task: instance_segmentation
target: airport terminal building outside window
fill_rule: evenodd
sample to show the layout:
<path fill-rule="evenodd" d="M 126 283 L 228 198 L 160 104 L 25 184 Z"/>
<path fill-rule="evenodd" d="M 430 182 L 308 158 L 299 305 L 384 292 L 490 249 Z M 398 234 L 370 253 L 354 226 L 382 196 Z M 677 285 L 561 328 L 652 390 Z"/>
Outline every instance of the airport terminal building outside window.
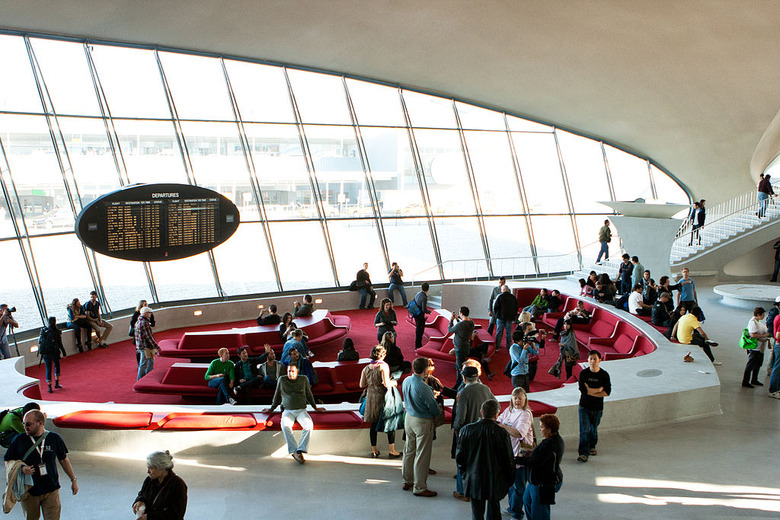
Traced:
<path fill-rule="evenodd" d="M 661 202 L 689 203 L 686 190 L 649 160 L 628 153 L 606 143 L 515 116 L 452 99 L 338 75 L 216 56 L 6 33 L 0 35 L 0 252 L 3 263 L 2 301 L 20 308 L 16 316 L 23 330 L 39 327 L 48 314 L 65 321 L 67 304 L 96 287 L 109 312 L 134 307 L 139 299 L 162 302 L 347 286 L 366 261 L 375 283 L 385 283 L 390 261 L 400 263 L 408 281 L 536 274 L 579 269 L 579 259 L 597 256 L 597 231 L 609 210 L 597 200 L 655 199 Z M 241 212 L 241 226 L 230 240 L 208 253 L 181 260 L 144 264 L 108 258 L 83 247 L 72 230 L 76 214 L 95 197 L 129 184 L 154 182 L 191 183 L 218 191 L 234 202 Z"/>

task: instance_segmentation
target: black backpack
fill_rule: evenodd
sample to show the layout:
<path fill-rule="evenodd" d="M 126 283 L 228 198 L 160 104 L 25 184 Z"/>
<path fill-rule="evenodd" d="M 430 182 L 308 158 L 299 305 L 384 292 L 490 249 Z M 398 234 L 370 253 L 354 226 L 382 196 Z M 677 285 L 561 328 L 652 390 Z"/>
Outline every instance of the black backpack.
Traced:
<path fill-rule="evenodd" d="M 49 328 L 45 326 L 41 331 L 38 342 L 39 346 L 38 353 L 39 356 L 55 356 L 57 352 L 57 345 L 54 338 L 54 334 L 50 333 Z"/>
<path fill-rule="evenodd" d="M 766 321 L 767 328 L 769 333 L 773 336 L 775 331 L 773 330 L 775 317 L 780 314 L 780 310 L 777 306 L 773 306 L 769 311 L 767 316 Z"/>

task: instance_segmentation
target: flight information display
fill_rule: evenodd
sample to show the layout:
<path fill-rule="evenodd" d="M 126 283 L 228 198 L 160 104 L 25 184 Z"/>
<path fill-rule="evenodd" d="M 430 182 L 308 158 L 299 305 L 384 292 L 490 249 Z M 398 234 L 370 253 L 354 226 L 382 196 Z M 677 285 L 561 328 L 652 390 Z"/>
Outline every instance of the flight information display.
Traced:
<path fill-rule="evenodd" d="M 130 186 L 107 194 L 95 200 L 82 210 L 76 221 L 76 233 L 85 245 L 99 253 L 121 259 L 143 261 L 163 261 L 183 258 L 207 251 L 226 241 L 236 230 L 240 221 L 238 209 L 229 199 L 214 191 L 196 186 L 176 184 L 145 184 Z"/>

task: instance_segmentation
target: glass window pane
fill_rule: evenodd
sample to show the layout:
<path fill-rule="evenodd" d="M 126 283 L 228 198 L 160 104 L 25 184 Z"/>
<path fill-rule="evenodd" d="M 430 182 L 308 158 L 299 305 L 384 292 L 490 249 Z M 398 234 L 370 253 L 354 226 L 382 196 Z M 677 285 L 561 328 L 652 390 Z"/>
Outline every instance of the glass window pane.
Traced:
<path fill-rule="evenodd" d="M 413 218 L 409 219 L 383 219 L 383 227 L 388 245 L 389 262 L 397 262 L 404 272 L 404 281 L 410 282 L 415 280 L 415 274 L 417 280 L 439 279 L 438 269 L 435 268 L 436 262 L 427 220 L 423 218 Z"/>
<path fill-rule="evenodd" d="M 95 289 L 87 266 L 83 247 L 74 233 L 34 238 L 31 241 L 35 264 L 42 288 L 48 316 L 57 316 L 58 322 L 64 322 L 67 318 L 66 306 L 70 303 L 72 299 L 77 297 L 83 302 L 89 299 L 89 292 Z M 63 271 L 63 266 L 67 266 L 67 277 Z"/>
<path fill-rule="evenodd" d="M 483 214 L 503 214 L 524 213 L 517 179 L 512 161 L 508 138 L 506 133 L 471 131 L 465 131 L 465 136 L 474 175 L 476 182 Z"/>
<path fill-rule="evenodd" d="M 288 69 L 288 74 L 302 122 L 307 123 L 338 124 L 352 124 L 346 100 L 346 96 L 341 77 L 316 73 L 307 71 Z"/>
<path fill-rule="evenodd" d="M 150 264 L 159 301 L 163 302 L 215 297 L 218 296 L 207 252 L 198 255 L 183 259 L 160 262 L 154 262 Z"/>
<path fill-rule="evenodd" d="M 436 230 L 445 278 L 466 278 L 488 275 L 477 218 L 435 218 Z"/>
<path fill-rule="evenodd" d="M 420 156 L 422 161 L 431 202 L 431 210 L 433 214 L 462 215 L 475 214 L 475 208 L 465 164 L 459 135 L 456 131 L 440 130 L 416 130 L 415 135 Z"/>
<path fill-rule="evenodd" d="M 351 79 L 346 79 L 351 99 L 357 118 L 357 122 L 361 125 L 402 126 L 406 125 L 400 101 L 399 93 L 397 88 Z"/>
<path fill-rule="evenodd" d="M 370 195 L 367 189 L 363 167 L 359 154 L 353 127 L 317 126 L 306 126 L 305 130 L 315 169 L 321 195 L 325 204 L 326 217 L 341 218 L 367 216 L 374 216 Z"/>
<path fill-rule="evenodd" d="M 192 165 L 194 176 L 198 185 L 217 191 L 232 201 L 238 207 L 241 214 L 241 221 L 258 220 L 257 199 L 251 186 L 246 160 L 235 123 L 197 122 L 182 122 L 182 129 Z"/>
<path fill-rule="evenodd" d="M 575 212 L 604 212 L 607 208 L 596 201 L 610 201 L 609 186 L 600 142 L 558 130 L 557 134 L 572 197 Z"/>
<path fill-rule="evenodd" d="M 334 287 L 334 281 L 331 266 L 320 222 L 286 222 L 284 223 L 271 223 L 270 228 L 283 287 L 285 291 L 322 287 Z"/>
<path fill-rule="evenodd" d="M 682 188 L 669 176 L 654 165 L 651 165 L 652 174 L 658 198 L 661 201 L 669 203 L 688 204 L 689 200 L 688 196 Z"/>
<path fill-rule="evenodd" d="M 264 65 L 230 60 L 225 60 L 231 84 L 239 109 L 243 121 L 284 122 L 291 123 L 295 121 L 290 100 L 288 87 L 281 67 Z"/>
<path fill-rule="evenodd" d="M 535 272 L 526 225 L 525 218 L 521 217 L 485 217 L 484 221 L 492 262 L 493 271 L 495 275 L 502 276 L 531 274 Z"/>
<path fill-rule="evenodd" d="M 506 131 L 506 126 L 502 113 L 497 111 L 459 102 L 456 103 L 462 129 L 481 130 L 495 130 Z"/>
<path fill-rule="evenodd" d="M 58 119 L 63 134 L 69 157 L 78 186 L 82 204 L 85 205 L 99 196 L 119 188 L 120 184 L 115 161 L 106 133 L 105 126 L 102 120 L 94 119 L 62 117 Z"/>
<path fill-rule="evenodd" d="M 263 229 L 260 224 L 248 223 L 242 223 L 236 232 L 230 239 L 213 250 L 217 265 L 220 282 L 224 291 L 229 295 L 254 294 L 264 292 L 274 292 L 279 290 L 276 281 Z"/>
<path fill-rule="evenodd" d="M 9 111 L 42 113 L 42 106 L 32 71 L 28 54 L 23 39 L 18 36 L 0 35 L 0 76 L 4 78 L 0 82 L 0 110 Z"/>
<path fill-rule="evenodd" d="M 374 219 L 362 219 L 360 220 L 335 220 L 328 223 L 329 230 L 340 286 L 348 286 L 355 278 L 355 274 L 361 269 L 364 262 L 368 262 L 373 284 L 387 283 L 387 269 L 379 240 L 377 228 Z"/>
<path fill-rule="evenodd" d="M 25 267 L 18 242 L 14 239 L 0 242 L 0 257 L 4 261 L 3 297 L 3 303 L 7 303 L 9 306 L 18 308 L 13 318 L 20 324 L 19 330 L 27 330 L 40 327 L 42 322 L 31 286 L 30 279 Z M 61 305 L 57 302 L 49 311 L 50 315 L 56 315 L 52 313 L 57 307 L 65 308 L 65 302 Z M 12 355 L 16 354 L 15 347 L 11 344 Z"/>
<path fill-rule="evenodd" d="M 530 213 L 569 213 L 556 145 L 552 134 L 514 133 L 512 135 L 529 207 Z"/>
<path fill-rule="evenodd" d="M 543 216 L 541 217 L 532 217 L 531 221 L 532 225 L 540 273 L 545 273 L 579 269 L 571 221 L 568 216 Z"/>
<path fill-rule="evenodd" d="M 414 127 L 422 128 L 426 127 L 435 128 L 457 128 L 456 122 L 451 100 L 419 93 L 403 90 L 403 96 L 411 122 Z"/>
<path fill-rule="evenodd" d="M 605 144 L 608 163 L 616 199 L 618 201 L 633 201 L 640 197 L 649 200 L 653 199 L 649 179 L 649 173 L 647 164 L 645 160 Z"/>
<path fill-rule="evenodd" d="M 31 234 L 73 229 L 73 214 L 64 188 L 61 171 L 55 155 L 46 121 L 43 116 L 30 116 L 0 115 L 0 132 L 3 136 L 3 143 L 11 172 L 15 182 L 18 197 L 22 206 L 28 229 Z M 23 229 L 20 212 L 18 225 Z"/>
<path fill-rule="evenodd" d="M 279 125 L 245 124 L 244 128 L 251 148 L 252 158 L 259 180 L 264 204 L 269 220 L 281 220 L 317 217 L 316 209 L 312 203 L 311 185 L 304 156 L 301 149 L 299 134 L 295 126 Z"/>
<path fill-rule="evenodd" d="M 514 116 L 507 115 L 507 118 L 509 125 L 511 131 L 524 132 L 545 132 L 549 133 L 554 131 L 553 127 Z"/>
<path fill-rule="evenodd" d="M 171 112 L 167 101 L 154 51 L 150 50 L 101 45 L 93 45 L 91 55 L 112 116 L 119 117 L 171 118 Z"/>
<path fill-rule="evenodd" d="M 183 119 L 230 120 L 235 119 L 227 88 L 223 71 L 219 59 L 206 57 L 166 52 L 160 52 L 159 54 L 178 116 Z"/>
<path fill-rule="evenodd" d="M 425 214 L 422 197 L 412 155 L 409 145 L 409 137 L 407 129 L 373 128 L 363 128 L 361 132 L 370 170 L 379 199 L 382 216 L 409 215 L 417 216 Z"/>
<path fill-rule="evenodd" d="M 97 263 L 101 282 L 111 308 L 114 312 L 125 309 L 135 308 L 140 300 L 153 301 L 145 271 L 141 262 L 122 260 L 102 255 L 96 254 Z"/>
<path fill-rule="evenodd" d="M 52 101 L 54 109 L 59 115 L 71 114 L 96 116 L 100 115 L 99 107 L 83 44 L 79 43 L 30 38 L 30 42 L 42 72 L 45 84 Z"/>
<path fill-rule="evenodd" d="M 181 151 L 175 135 L 172 122 L 144 121 L 138 121 L 115 119 L 114 124 L 118 134 L 122 154 L 130 181 L 134 183 L 188 183 L 186 173 L 183 165 Z"/>

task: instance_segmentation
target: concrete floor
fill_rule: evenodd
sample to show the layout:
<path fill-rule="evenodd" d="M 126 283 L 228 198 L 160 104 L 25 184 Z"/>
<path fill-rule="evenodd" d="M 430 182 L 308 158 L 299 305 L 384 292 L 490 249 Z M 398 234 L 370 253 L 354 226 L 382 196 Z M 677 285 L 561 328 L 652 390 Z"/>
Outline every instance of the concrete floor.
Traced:
<path fill-rule="evenodd" d="M 697 282 L 699 298 L 708 318 L 703 326 L 710 337 L 720 342 L 714 353 L 723 364 L 718 370 L 721 380 L 722 415 L 677 423 L 660 428 L 602 433 L 599 445 L 600 455 L 584 465 L 576 462 L 576 439 L 569 437 L 563 466 L 564 484 L 552 513 L 554 518 L 605 519 L 779 518 L 780 514 L 780 485 L 775 447 L 780 445 L 780 401 L 768 399 L 766 389 L 745 390 L 739 385 L 746 358 L 736 341 L 752 313 L 722 306 L 705 278 Z M 355 457 L 315 455 L 302 467 L 285 455 L 257 458 L 219 454 L 204 457 L 179 454 L 176 470 L 189 485 L 188 519 L 224 519 L 269 517 L 283 512 L 291 518 L 331 517 L 336 518 L 470 518 L 470 506 L 452 498 L 454 463 L 449 457 L 450 433 L 441 427 L 434 449 L 433 466 L 439 473 L 429 479 L 429 487 L 441 494 L 435 499 L 422 499 L 402 491 L 398 460 L 362 458 L 369 448 L 357 447 Z M 129 507 L 145 475 L 145 462 L 136 455 L 130 458 L 87 453 L 70 454 L 82 490 L 77 497 L 63 493 L 63 520 L 133 518 Z M 18 519 L 23 517 L 18 506 L 7 518 Z M 160 442 L 150 436 L 150 452 Z M 380 438 L 379 449 L 386 454 L 386 442 Z"/>

